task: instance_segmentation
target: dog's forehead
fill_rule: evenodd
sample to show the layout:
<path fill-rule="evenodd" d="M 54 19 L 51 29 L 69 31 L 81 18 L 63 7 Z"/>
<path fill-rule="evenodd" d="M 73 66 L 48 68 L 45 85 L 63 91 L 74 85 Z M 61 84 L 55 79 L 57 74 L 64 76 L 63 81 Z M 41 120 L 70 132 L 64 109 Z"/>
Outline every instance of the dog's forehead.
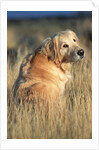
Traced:
<path fill-rule="evenodd" d="M 68 31 L 64 31 L 60 33 L 60 37 L 66 38 L 64 37 L 73 38 L 77 38 L 76 34 L 72 31 L 70 30 Z"/>
<path fill-rule="evenodd" d="M 62 31 L 58 32 L 51 37 L 53 38 L 57 36 L 61 39 L 68 38 L 73 38 L 77 39 L 77 37 L 75 33 L 71 30 L 65 30 L 67 31 Z"/>
<path fill-rule="evenodd" d="M 78 39 L 75 34 L 73 34 L 69 32 L 65 32 L 62 34 L 60 34 L 59 40 L 61 45 L 61 43 L 69 42 L 68 43 L 74 42 L 72 41 L 75 39 L 77 43 L 78 41 Z"/>

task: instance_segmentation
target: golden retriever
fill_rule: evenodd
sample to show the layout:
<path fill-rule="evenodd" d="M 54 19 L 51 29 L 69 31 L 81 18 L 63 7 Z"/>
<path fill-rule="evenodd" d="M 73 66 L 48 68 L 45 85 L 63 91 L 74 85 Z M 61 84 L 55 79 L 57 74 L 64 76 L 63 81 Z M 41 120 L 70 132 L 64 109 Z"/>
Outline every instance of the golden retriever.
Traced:
<path fill-rule="evenodd" d="M 69 78 L 71 78 L 70 71 L 71 66 L 72 62 L 76 62 L 84 57 L 84 50 L 79 46 L 79 42 L 77 37 L 75 33 L 71 30 L 68 30 L 64 31 L 58 32 L 51 37 L 48 38 L 43 41 L 40 47 L 35 50 L 34 52 L 28 55 L 24 58 L 22 63 L 20 67 L 20 71 L 17 79 L 14 84 L 13 88 L 13 92 L 14 98 L 17 94 L 18 95 L 26 100 L 31 100 L 36 97 L 40 97 L 44 99 L 55 99 L 59 98 L 64 95 L 63 94 L 65 89 L 65 85 Z"/>

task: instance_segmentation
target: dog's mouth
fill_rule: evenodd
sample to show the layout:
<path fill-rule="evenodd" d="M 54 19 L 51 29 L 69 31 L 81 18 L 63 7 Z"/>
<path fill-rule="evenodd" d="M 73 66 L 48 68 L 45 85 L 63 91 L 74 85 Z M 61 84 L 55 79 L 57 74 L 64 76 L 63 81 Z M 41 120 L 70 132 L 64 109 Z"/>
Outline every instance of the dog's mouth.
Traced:
<path fill-rule="evenodd" d="M 71 61 L 74 62 L 79 61 L 85 57 L 85 53 L 83 49 L 81 49 L 77 51 L 73 51 L 75 52 L 71 54 Z"/>
<path fill-rule="evenodd" d="M 81 49 L 77 51 L 73 51 L 69 54 L 71 55 L 68 55 L 64 56 L 63 60 L 61 61 L 67 63 L 71 62 L 75 62 L 79 61 L 85 57 L 85 53 L 83 49 Z"/>

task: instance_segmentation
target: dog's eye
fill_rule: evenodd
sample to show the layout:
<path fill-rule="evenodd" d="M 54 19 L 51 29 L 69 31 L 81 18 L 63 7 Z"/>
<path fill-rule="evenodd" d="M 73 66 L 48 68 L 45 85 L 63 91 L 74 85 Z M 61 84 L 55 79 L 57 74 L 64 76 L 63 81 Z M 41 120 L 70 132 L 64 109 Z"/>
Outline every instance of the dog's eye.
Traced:
<path fill-rule="evenodd" d="M 74 42 L 76 42 L 76 39 L 73 39 Z"/>
<path fill-rule="evenodd" d="M 63 46 L 64 48 L 68 48 L 70 46 L 68 44 L 64 44 Z"/>

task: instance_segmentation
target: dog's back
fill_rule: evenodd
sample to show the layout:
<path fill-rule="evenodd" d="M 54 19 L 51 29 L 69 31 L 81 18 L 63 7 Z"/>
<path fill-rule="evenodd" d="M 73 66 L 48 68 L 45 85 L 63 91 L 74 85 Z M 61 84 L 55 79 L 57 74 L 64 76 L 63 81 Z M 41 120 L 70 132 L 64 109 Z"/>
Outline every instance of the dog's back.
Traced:
<path fill-rule="evenodd" d="M 29 60 L 24 59 L 22 64 L 20 68 L 20 72 L 18 77 L 13 87 L 14 95 L 14 96 L 19 95 L 22 97 L 25 97 L 25 100 L 30 100 L 36 97 L 40 97 L 46 99 L 55 99 L 62 95 L 65 87 L 65 84 L 68 79 L 68 78 L 64 72 L 59 68 L 58 68 L 56 64 L 49 60 L 44 56 L 42 54 L 38 53 L 34 58 L 34 55 L 32 54 L 30 55 L 28 59 Z"/>

